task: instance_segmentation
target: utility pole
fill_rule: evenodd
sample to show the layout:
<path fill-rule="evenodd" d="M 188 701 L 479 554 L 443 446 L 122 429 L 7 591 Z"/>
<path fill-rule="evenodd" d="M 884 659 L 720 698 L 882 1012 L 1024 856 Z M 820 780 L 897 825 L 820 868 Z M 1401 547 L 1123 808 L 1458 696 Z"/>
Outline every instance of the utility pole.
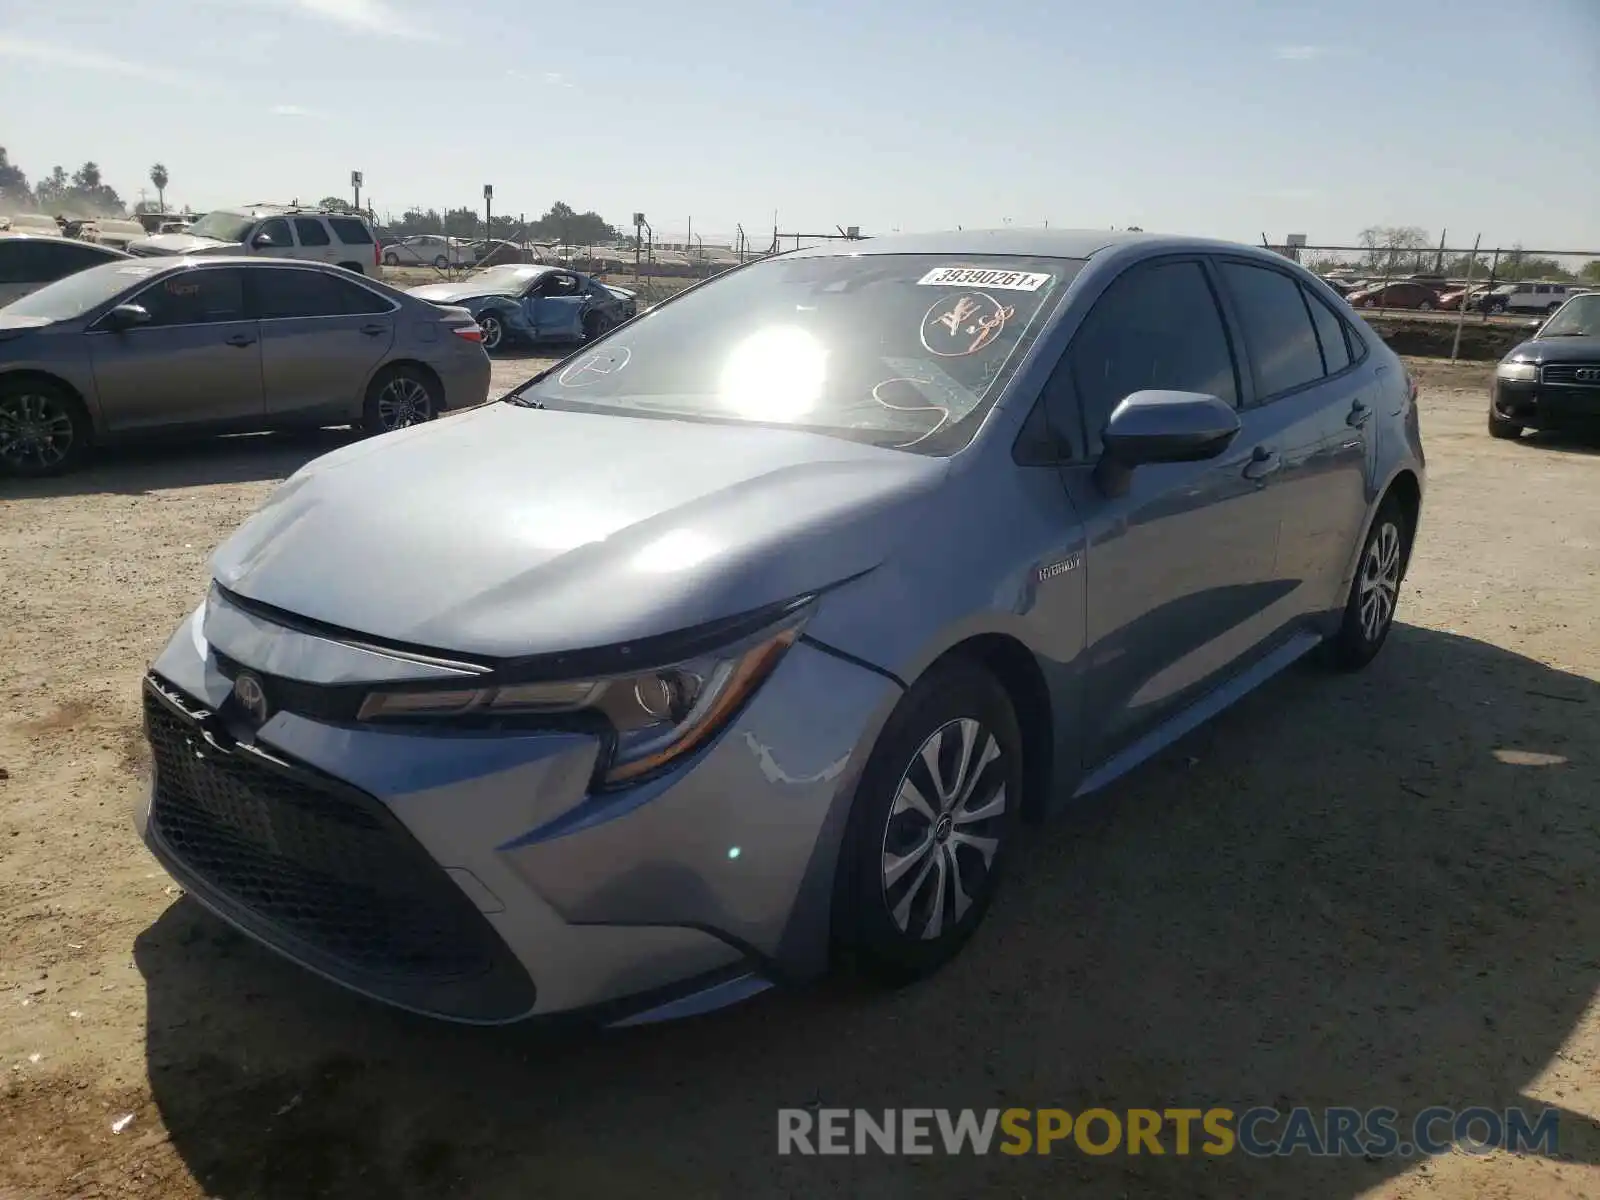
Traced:
<path fill-rule="evenodd" d="M 493 186 L 486 183 L 483 188 L 483 194 L 485 206 L 485 241 L 492 237 L 492 208 Z"/>

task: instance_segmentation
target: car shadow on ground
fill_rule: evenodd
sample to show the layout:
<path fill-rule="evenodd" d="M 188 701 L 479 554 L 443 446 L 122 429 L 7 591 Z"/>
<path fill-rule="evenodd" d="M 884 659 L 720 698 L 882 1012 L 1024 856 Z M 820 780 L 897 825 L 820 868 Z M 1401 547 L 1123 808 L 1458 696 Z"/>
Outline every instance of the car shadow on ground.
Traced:
<path fill-rule="evenodd" d="M 0 501 L 91 494 L 142 494 L 174 488 L 266 481 L 284 478 L 312 459 L 361 438 L 361 432 L 347 427 L 285 432 L 183 438 L 94 448 L 83 466 L 67 474 L 40 480 L 24 480 L 0 476 Z"/>
<path fill-rule="evenodd" d="M 1600 456 L 1600 426 L 1593 430 L 1583 432 L 1575 431 L 1534 431 L 1523 435 L 1518 443 L 1529 449 L 1573 454 L 1587 456 Z"/>
<path fill-rule="evenodd" d="M 1049 1156 L 780 1158 L 776 1111 L 781 1107 L 1109 1107 L 1393 1106 L 1406 1120 L 1428 1105 L 1544 1108 L 1532 1095 L 1600 985 L 1600 889 L 1589 885 L 1600 853 L 1600 777 L 1590 730 L 1600 706 L 1597 684 L 1473 639 L 1400 625 L 1377 663 L 1357 676 L 1330 676 L 1309 663 L 1284 675 L 1093 802 L 1069 811 L 1031 839 L 987 925 L 950 969 L 898 994 L 829 985 L 804 994 L 773 995 L 695 1021 L 606 1033 L 456 1028 L 398 1014 L 321 983 L 225 930 L 190 900 L 179 901 L 136 941 L 135 959 L 148 984 L 148 1079 L 171 1140 L 208 1195 L 220 1197 L 729 1195 L 1294 1197 L 1345 1200 L 1415 1165 L 1404 1158 L 1249 1158 L 1175 1154 L 1089 1157 L 1065 1142 Z M 1600 1135 L 1585 1115 L 1562 1112 L 1560 1158 L 1600 1164 Z"/>

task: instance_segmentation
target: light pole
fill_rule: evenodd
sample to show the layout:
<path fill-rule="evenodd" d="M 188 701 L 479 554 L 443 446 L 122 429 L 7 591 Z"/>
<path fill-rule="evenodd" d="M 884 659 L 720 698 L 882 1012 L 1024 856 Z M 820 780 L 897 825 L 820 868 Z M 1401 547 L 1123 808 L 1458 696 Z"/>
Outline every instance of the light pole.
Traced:
<path fill-rule="evenodd" d="M 354 207 L 357 212 L 361 211 L 360 197 L 361 189 L 363 182 L 363 172 L 354 169 L 351 173 L 351 185 L 353 189 L 354 197 Z"/>

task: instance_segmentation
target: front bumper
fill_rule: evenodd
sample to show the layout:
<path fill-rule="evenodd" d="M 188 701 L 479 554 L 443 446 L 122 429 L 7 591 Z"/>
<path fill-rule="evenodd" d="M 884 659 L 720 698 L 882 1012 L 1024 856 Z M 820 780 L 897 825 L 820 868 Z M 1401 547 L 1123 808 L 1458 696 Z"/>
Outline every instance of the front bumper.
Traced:
<path fill-rule="evenodd" d="M 723 733 L 676 772 L 622 792 L 590 793 L 598 741 L 581 733 L 393 731 L 326 723 L 281 710 L 255 730 L 234 718 L 228 674 L 239 646 L 220 657 L 206 642 L 198 612 L 181 626 L 146 680 L 146 711 L 154 764 L 152 788 L 135 821 L 151 851 L 197 899 L 249 935 L 328 979 L 390 1004 L 446 1019 L 488 1024 L 590 1008 L 622 1021 L 664 1006 L 668 1016 L 741 997 L 763 982 L 810 979 L 826 968 L 831 880 L 860 745 L 896 698 L 892 682 L 801 642 Z"/>
<path fill-rule="evenodd" d="M 1541 371 L 1541 380 L 1524 382 L 1496 379 L 1491 382 L 1491 403 L 1497 415 L 1535 428 L 1590 427 L 1600 425 L 1600 385 L 1546 382 Z"/>

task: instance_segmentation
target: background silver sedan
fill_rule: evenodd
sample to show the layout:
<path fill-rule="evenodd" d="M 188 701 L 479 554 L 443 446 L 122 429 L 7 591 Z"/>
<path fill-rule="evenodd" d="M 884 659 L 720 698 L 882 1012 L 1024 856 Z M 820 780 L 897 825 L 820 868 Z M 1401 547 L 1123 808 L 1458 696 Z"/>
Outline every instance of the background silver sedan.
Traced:
<path fill-rule="evenodd" d="M 0 309 L 0 470 L 28 476 L 55 473 L 71 466 L 92 443 L 186 430 L 225 432 L 358 423 L 372 433 L 426 421 L 446 409 L 481 403 L 487 398 L 490 368 L 476 321 L 463 309 L 432 306 L 369 279 L 332 267 L 301 261 L 210 258 L 119 261 L 72 275 Z"/>

